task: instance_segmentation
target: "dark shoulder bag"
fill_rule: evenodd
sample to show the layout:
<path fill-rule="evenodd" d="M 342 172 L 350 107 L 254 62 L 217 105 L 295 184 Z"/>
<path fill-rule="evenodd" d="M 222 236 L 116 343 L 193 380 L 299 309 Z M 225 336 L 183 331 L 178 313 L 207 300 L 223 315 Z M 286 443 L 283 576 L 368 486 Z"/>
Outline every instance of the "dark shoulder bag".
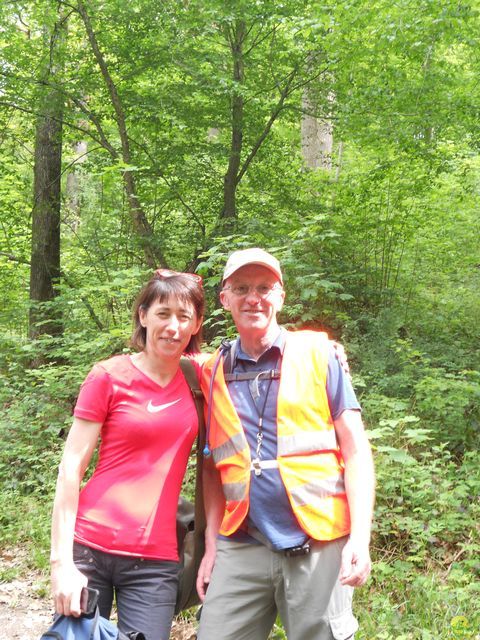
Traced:
<path fill-rule="evenodd" d="M 196 590 L 196 579 L 199 566 L 205 551 L 204 533 L 205 529 L 205 517 L 202 486 L 202 453 L 205 441 L 204 401 L 195 369 L 193 363 L 187 358 L 182 357 L 180 363 L 182 370 L 193 396 L 198 416 L 198 435 L 196 447 L 195 505 L 180 496 L 177 514 L 177 539 L 181 568 L 175 614 L 201 603 Z"/>

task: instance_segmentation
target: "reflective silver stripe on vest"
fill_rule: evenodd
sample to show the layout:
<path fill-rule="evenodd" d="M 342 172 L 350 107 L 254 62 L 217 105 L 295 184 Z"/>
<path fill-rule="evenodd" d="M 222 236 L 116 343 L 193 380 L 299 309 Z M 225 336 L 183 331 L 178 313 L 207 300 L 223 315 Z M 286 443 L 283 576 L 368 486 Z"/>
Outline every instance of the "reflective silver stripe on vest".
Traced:
<path fill-rule="evenodd" d="M 315 482 L 310 482 L 295 488 L 290 491 L 292 497 L 295 504 L 299 506 L 310 504 L 314 504 L 316 500 L 345 493 L 345 486 L 343 477 L 327 480 Z"/>
<path fill-rule="evenodd" d="M 251 462 L 250 470 L 253 471 L 258 468 L 263 469 L 267 469 L 278 468 L 279 466 L 278 460 L 261 460 L 258 462 Z"/>
<path fill-rule="evenodd" d="M 332 430 L 304 433 L 288 436 L 282 436 L 278 438 L 278 455 L 281 456 L 310 453 L 317 451 L 330 450 L 336 450 L 338 447 L 335 431 L 332 427 Z"/>
<path fill-rule="evenodd" d="M 224 443 L 213 449 L 212 453 L 214 461 L 217 464 L 225 459 L 233 456 L 245 450 L 247 446 L 247 442 L 243 433 L 240 433 L 235 435 Z"/>
<path fill-rule="evenodd" d="M 239 483 L 227 483 L 223 484 L 223 491 L 226 501 L 240 501 L 246 499 L 246 491 L 247 487 L 246 483 L 237 482 Z"/>

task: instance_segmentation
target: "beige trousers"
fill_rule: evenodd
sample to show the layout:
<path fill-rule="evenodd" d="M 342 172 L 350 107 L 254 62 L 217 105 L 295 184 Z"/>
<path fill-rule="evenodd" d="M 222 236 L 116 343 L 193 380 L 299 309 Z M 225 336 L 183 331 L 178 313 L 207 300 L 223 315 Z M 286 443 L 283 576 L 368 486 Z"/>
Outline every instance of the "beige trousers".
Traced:
<path fill-rule="evenodd" d="M 218 540 L 216 562 L 201 615 L 197 640 L 266 640 L 278 614 L 281 619 L 289 640 L 350 640 L 359 626 L 352 612 L 353 588 L 342 586 L 338 581 L 342 550 L 347 538 L 328 542 L 315 542 L 310 553 L 299 557 L 287 557 L 281 553 L 272 551 L 262 545 Z"/>

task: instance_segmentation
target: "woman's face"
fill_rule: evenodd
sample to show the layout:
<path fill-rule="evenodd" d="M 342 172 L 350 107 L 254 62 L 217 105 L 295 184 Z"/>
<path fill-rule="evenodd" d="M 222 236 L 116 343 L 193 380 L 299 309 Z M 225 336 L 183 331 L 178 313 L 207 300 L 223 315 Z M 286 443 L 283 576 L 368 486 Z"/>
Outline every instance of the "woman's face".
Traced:
<path fill-rule="evenodd" d="M 191 303 L 181 301 L 176 298 L 172 297 L 162 302 L 156 300 L 147 310 L 139 309 L 139 321 L 146 330 L 146 337 L 145 352 L 165 358 L 176 359 L 180 357 L 189 343 L 191 336 L 199 331 L 202 319 L 197 317 L 195 310 Z"/>

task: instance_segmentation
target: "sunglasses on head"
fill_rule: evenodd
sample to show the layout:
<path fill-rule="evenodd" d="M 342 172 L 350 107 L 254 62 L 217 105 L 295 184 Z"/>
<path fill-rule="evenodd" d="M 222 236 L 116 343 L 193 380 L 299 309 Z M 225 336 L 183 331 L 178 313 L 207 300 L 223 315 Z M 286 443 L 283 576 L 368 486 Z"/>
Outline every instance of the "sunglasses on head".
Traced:
<path fill-rule="evenodd" d="M 177 276 L 182 276 L 202 286 L 203 280 L 201 276 L 197 274 L 193 273 L 185 272 L 178 272 L 168 269 L 163 268 L 155 270 L 154 276 L 160 279 L 166 279 Z"/>

